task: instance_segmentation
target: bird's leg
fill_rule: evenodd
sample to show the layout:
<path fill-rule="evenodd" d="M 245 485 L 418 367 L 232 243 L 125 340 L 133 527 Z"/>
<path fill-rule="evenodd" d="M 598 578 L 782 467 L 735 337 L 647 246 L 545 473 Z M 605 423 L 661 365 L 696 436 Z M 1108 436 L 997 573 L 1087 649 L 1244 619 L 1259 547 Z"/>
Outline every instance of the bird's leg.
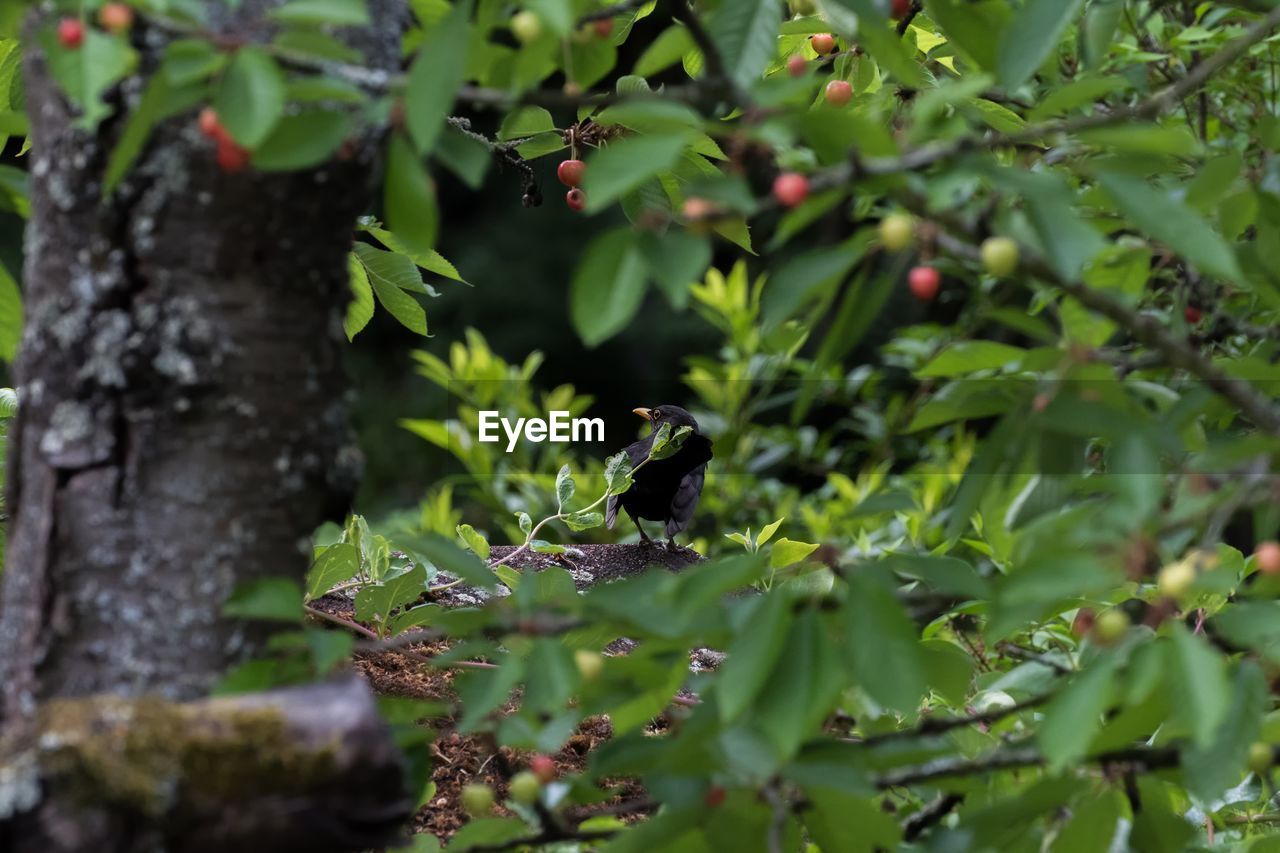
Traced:
<path fill-rule="evenodd" d="M 652 546 L 653 542 L 644 530 L 638 518 L 635 516 L 628 510 L 628 514 L 632 519 L 638 531 L 643 544 L 647 546 Z"/>
<path fill-rule="evenodd" d="M 675 541 L 673 534 L 667 538 L 666 545 L 666 549 L 672 552 L 676 551 L 680 548 Z"/>

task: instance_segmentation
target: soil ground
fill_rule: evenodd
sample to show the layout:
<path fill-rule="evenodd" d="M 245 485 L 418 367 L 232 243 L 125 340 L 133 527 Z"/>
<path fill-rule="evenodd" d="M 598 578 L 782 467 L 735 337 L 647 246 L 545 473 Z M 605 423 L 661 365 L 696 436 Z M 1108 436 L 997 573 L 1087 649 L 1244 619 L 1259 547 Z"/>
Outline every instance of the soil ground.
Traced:
<path fill-rule="evenodd" d="M 469 819 L 460 802 L 461 789 L 474 781 L 493 786 L 499 803 L 505 798 L 507 778 L 527 766 L 532 754 L 497 746 L 490 738 L 456 732 L 453 719 L 448 717 L 422 721 L 439 733 L 432 748 L 435 792 L 414 817 L 413 832 L 433 834 L 444 843 Z M 595 584 L 637 575 L 655 564 L 676 571 L 702 559 L 697 553 L 688 549 L 668 551 L 660 546 L 624 545 L 587 545 L 561 557 L 523 552 L 513 564 L 523 570 L 559 566 L 569 570 L 581 590 Z M 452 683 L 455 671 L 428 666 L 398 650 L 357 654 L 354 665 L 378 694 L 408 698 L 449 701 L 455 698 Z M 561 776 L 582 772 L 592 749 L 613 735 L 608 717 L 588 718 L 552 758 Z M 594 810 L 605 811 L 621 802 L 643 798 L 644 791 L 633 779 L 606 780 L 605 788 L 614 795 L 602 804 L 578 810 L 577 817 Z M 349 598 L 333 594 L 312 602 L 313 607 L 352 620 L 354 608 Z M 406 646 L 404 652 L 435 656 L 449 647 L 447 640 Z M 472 604 L 481 592 L 462 586 L 453 588 L 444 603 Z M 491 556 L 502 560 L 517 549 L 494 546 Z M 706 665 L 696 654 L 694 665 Z"/>

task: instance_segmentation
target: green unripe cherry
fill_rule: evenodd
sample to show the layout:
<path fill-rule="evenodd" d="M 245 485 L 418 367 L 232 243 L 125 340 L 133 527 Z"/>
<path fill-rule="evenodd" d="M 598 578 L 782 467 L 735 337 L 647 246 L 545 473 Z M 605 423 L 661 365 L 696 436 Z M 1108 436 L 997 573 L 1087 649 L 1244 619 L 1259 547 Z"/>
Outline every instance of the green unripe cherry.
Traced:
<path fill-rule="evenodd" d="M 1006 237 L 992 237 L 983 242 L 981 249 L 981 259 L 985 269 L 989 274 L 999 277 L 1004 277 L 1010 275 L 1017 269 L 1019 261 L 1019 248 L 1015 241 Z"/>

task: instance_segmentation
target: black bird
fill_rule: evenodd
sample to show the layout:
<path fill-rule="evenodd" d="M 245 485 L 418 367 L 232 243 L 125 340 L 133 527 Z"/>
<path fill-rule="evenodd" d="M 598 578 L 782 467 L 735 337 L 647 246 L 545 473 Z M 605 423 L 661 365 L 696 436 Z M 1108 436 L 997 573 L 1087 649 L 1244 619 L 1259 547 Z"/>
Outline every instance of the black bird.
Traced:
<path fill-rule="evenodd" d="M 673 433 L 681 427 L 688 426 L 693 430 L 676 453 L 664 459 L 654 459 L 635 472 L 632 485 L 625 493 L 608 497 L 605 522 L 610 529 L 614 526 L 620 507 L 624 508 L 635 523 L 645 544 L 653 544 L 640 523 L 640 519 L 664 521 L 668 549 L 675 547 L 674 536 L 685 528 L 691 520 L 703 487 L 707 462 L 712 458 L 712 442 L 700 433 L 697 422 L 689 412 L 677 406 L 663 405 L 651 409 L 637 408 L 633 412 L 650 421 L 652 429 L 649 435 L 625 448 L 633 467 L 648 457 L 656 434 L 663 424 L 669 424 Z"/>

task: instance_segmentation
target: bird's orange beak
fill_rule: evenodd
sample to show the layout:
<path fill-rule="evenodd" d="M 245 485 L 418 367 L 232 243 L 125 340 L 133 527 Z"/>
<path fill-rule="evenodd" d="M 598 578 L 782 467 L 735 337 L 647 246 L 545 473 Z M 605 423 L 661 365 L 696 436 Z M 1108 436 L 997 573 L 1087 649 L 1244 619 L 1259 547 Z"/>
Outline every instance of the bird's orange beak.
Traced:
<path fill-rule="evenodd" d="M 650 409 L 641 407 L 639 407 L 632 410 L 634 414 L 636 414 L 647 420 L 652 421 L 652 413 Z"/>

